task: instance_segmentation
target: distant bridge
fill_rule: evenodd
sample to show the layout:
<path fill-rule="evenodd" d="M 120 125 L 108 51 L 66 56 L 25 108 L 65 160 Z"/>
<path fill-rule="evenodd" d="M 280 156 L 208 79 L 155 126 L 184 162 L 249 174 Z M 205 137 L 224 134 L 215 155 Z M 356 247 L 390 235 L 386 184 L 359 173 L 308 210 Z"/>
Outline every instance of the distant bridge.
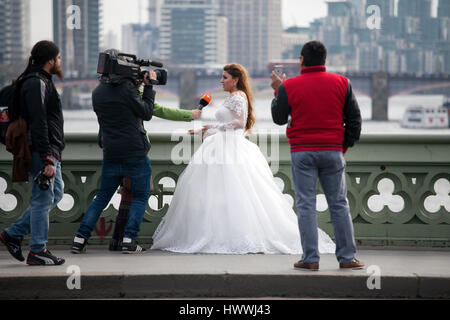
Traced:
<path fill-rule="evenodd" d="M 422 94 L 429 94 L 430 91 L 438 89 L 446 88 L 448 89 L 439 92 L 443 94 L 450 93 L 450 74 L 422 74 L 424 75 L 405 73 L 363 72 L 348 72 L 346 73 L 340 73 L 351 80 L 353 88 L 360 92 L 362 94 L 368 96 L 372 95 L 374 77 L 377 75 L 383 75 L 387 76 L 388 86 L 388 96 L 392 97 L 400 95 L 415 94 L 413 93 Z"/>
<path fill-rule="evenodd" d="M 396 74 L 381 72 L 348 72 L 341 74 L 350 79 L 354 90 L 357 95 L 364 95 L 372 98 L 372 114 L 373 120 L 388 120 L 388 99 L 395 96 L 413 94 L 441 94 L 450 96 L 450 74 L 432 74 L 428 75 L 410 74 Z M 206 92 L 212 93 L 222 91 L 222 87 L 220 83 L 221 74 L 207 75 L 190 71 L 191 75 L 186 79 L 182 81 L 183 73 L 175 75 L 169 75 L 168 85 L 159 87 L 158 90 L 169 92 L 177 96 L 183 101 L 193 101 Z M 92 89 L 98 84 L 97 78 L 90 78 L 88 79 L 68 79 L 64 82 L 60 82 L 56 83 L 57 87 L 62 88 L 65 94 L 70 95 L 71 89 L 75 87 L 86 86 Z M 270 88 L 270 77 L 268 76 L 254 76 L 252 79 L 252 85 L 256 88 Z M 63 98 L 64 103 L 70 103 L 68 97 Z"/>

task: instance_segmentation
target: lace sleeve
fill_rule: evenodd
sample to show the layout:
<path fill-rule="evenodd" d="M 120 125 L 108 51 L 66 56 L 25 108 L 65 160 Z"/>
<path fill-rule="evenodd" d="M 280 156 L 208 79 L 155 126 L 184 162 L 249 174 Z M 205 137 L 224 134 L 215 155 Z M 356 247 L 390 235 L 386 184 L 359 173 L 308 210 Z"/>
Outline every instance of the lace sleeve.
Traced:
<path fill-rule="evenodd" d="M 247 115 L 246 107 L 247 109 L 247 99 L 243 95 L 238 93 L 233 95 L 230 99 L 224 106 L 232 112 L 234 120 L 228 123 L 224 124 L 220 124 L 214 125 L 213 128 L 223 131 L 230 130 L 234 130 L 241 129 L 245 128 L 247 118 L 246 113 Z"/>

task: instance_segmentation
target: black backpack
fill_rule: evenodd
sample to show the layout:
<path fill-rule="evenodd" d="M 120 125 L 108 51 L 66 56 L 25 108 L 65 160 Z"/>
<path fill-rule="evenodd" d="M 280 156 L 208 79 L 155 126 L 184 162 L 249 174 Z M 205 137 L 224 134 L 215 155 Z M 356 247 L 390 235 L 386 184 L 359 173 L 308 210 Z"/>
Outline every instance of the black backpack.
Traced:
<path fill-rule="evenodd" d="M 1 89 L 0 94 L 0 141 L 2 144 L 6 144 L 6 133 L 10 123 L 12 122 L 14 110 L 16 109 L 14 105 L 16 90 L 17 87 L 16 84 L 11 84 Z"/>
<path fill-rule="evenodd" d="M 22 84 L 28 79 L 35 77 L 41 79 L 47 83 L 48 80 L 38 73 L 34 72 L 27 75 L 18 81 L 11 84 L 5 87 L 0 90 L 0 143 L 6 145 L 6 135 L 9 125 L 20 117 L 20 92 Z"/>

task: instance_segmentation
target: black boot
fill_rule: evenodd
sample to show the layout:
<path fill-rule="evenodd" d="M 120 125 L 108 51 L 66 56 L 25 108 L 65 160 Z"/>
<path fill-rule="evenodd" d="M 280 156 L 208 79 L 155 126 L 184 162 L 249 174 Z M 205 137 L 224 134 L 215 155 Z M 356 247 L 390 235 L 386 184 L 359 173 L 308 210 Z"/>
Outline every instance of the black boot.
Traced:
<path fill-rule="evenodd" d="M 128 217 L 129 211 L 131 207 L 132 198 L 131 191 L 124 187 L 121 187 L 121 201 L 119 207 L 118 215 L 116 218 L 116 222 L 115 227 L 112 238 L 109 245 L 109 251 L 122 251 L 122 241 L 124 236 L 124 232 L 126 225 L 128 221 Z"/>
<path fill-rule="evenodd" d="M 109 251 L 121 251 L 122 249 L 122 240 L 120 240 L 120 241 L 113 238 L 113 239 L 110 240 L 109 247 Z"/>

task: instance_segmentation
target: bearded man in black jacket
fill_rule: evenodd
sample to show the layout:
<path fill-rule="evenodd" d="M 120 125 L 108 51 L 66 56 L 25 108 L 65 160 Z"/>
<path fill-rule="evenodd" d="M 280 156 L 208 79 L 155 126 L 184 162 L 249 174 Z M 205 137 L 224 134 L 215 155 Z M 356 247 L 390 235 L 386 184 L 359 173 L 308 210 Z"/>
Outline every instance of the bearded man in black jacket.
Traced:
<path fill-rule="evenodd" d="M 96 113 L 100 127 L 99 142 L 103 149 L 103 159 L 101 183 L 99 192 L 85 213 L 79 229 L 73 241 L 71 252 L 77 254 L 85 251 L 87 242 L 102 212 L 108 204 L 125 176 L 131 180 L 131 187 L 133 200 L 130 208 L 129 217 L 124 234 L 122 249 L 122 253 L 138 253 L 146 250 L 137 244 L 136 240 L 145 211 L 150 193 L 150 178 L 152 170 L 148 154 L 150 147 L 149 140 L 142 121 L 148 121 L 152 118 L 154 106 L 155 94 L 150 81 L 156 79 L 156 73 L 151 70 L 146 75 L 144 81 L 144 90 L 142 98 L 136 86 L 135 79 L 113 75 L 103 75 L 98 86 L 94 91 L 92 95 L 93 106 Z M 118 55 L 118 50 L 108 50 L 105 52 L 119 59 L 125 59 Z"/>
<path fill-rule="evenodd" d="M 61 155 L 65 146 L 64 139 L 62 108 L 59 95 L 52 81 L 52 75 L 57 75 L 62 81 L 63 75 L 61 64 L 61 56 L 57 45 L 50 41 L 40 41 L 33 47 L 27 68 L 16 81 L 16 96 L 21 110 L 15 110 L 25 121 L 27 125 L 28 137 L 32 159 L 32 169 L 29 175 L 31 181 L 40 176 L 47 180 L 47 189 L 43 188 L 37 183 L 33 183 L 32 190 L 32 197 L 30 205 L 20 218 L 15 222 L 0 235 L 0 239 L 14 258 L 20 261 L 25 260 L 22 254 L 21 245 L 23 238 L 31 233 L 30 248 L 26 263 L 30 265 L 61 265 L 66 261 L 53 255 L 45 246 L 48 240 L 49 222 L 49 213 L 63 197 L 63 187 L 61 171 Z"/>

